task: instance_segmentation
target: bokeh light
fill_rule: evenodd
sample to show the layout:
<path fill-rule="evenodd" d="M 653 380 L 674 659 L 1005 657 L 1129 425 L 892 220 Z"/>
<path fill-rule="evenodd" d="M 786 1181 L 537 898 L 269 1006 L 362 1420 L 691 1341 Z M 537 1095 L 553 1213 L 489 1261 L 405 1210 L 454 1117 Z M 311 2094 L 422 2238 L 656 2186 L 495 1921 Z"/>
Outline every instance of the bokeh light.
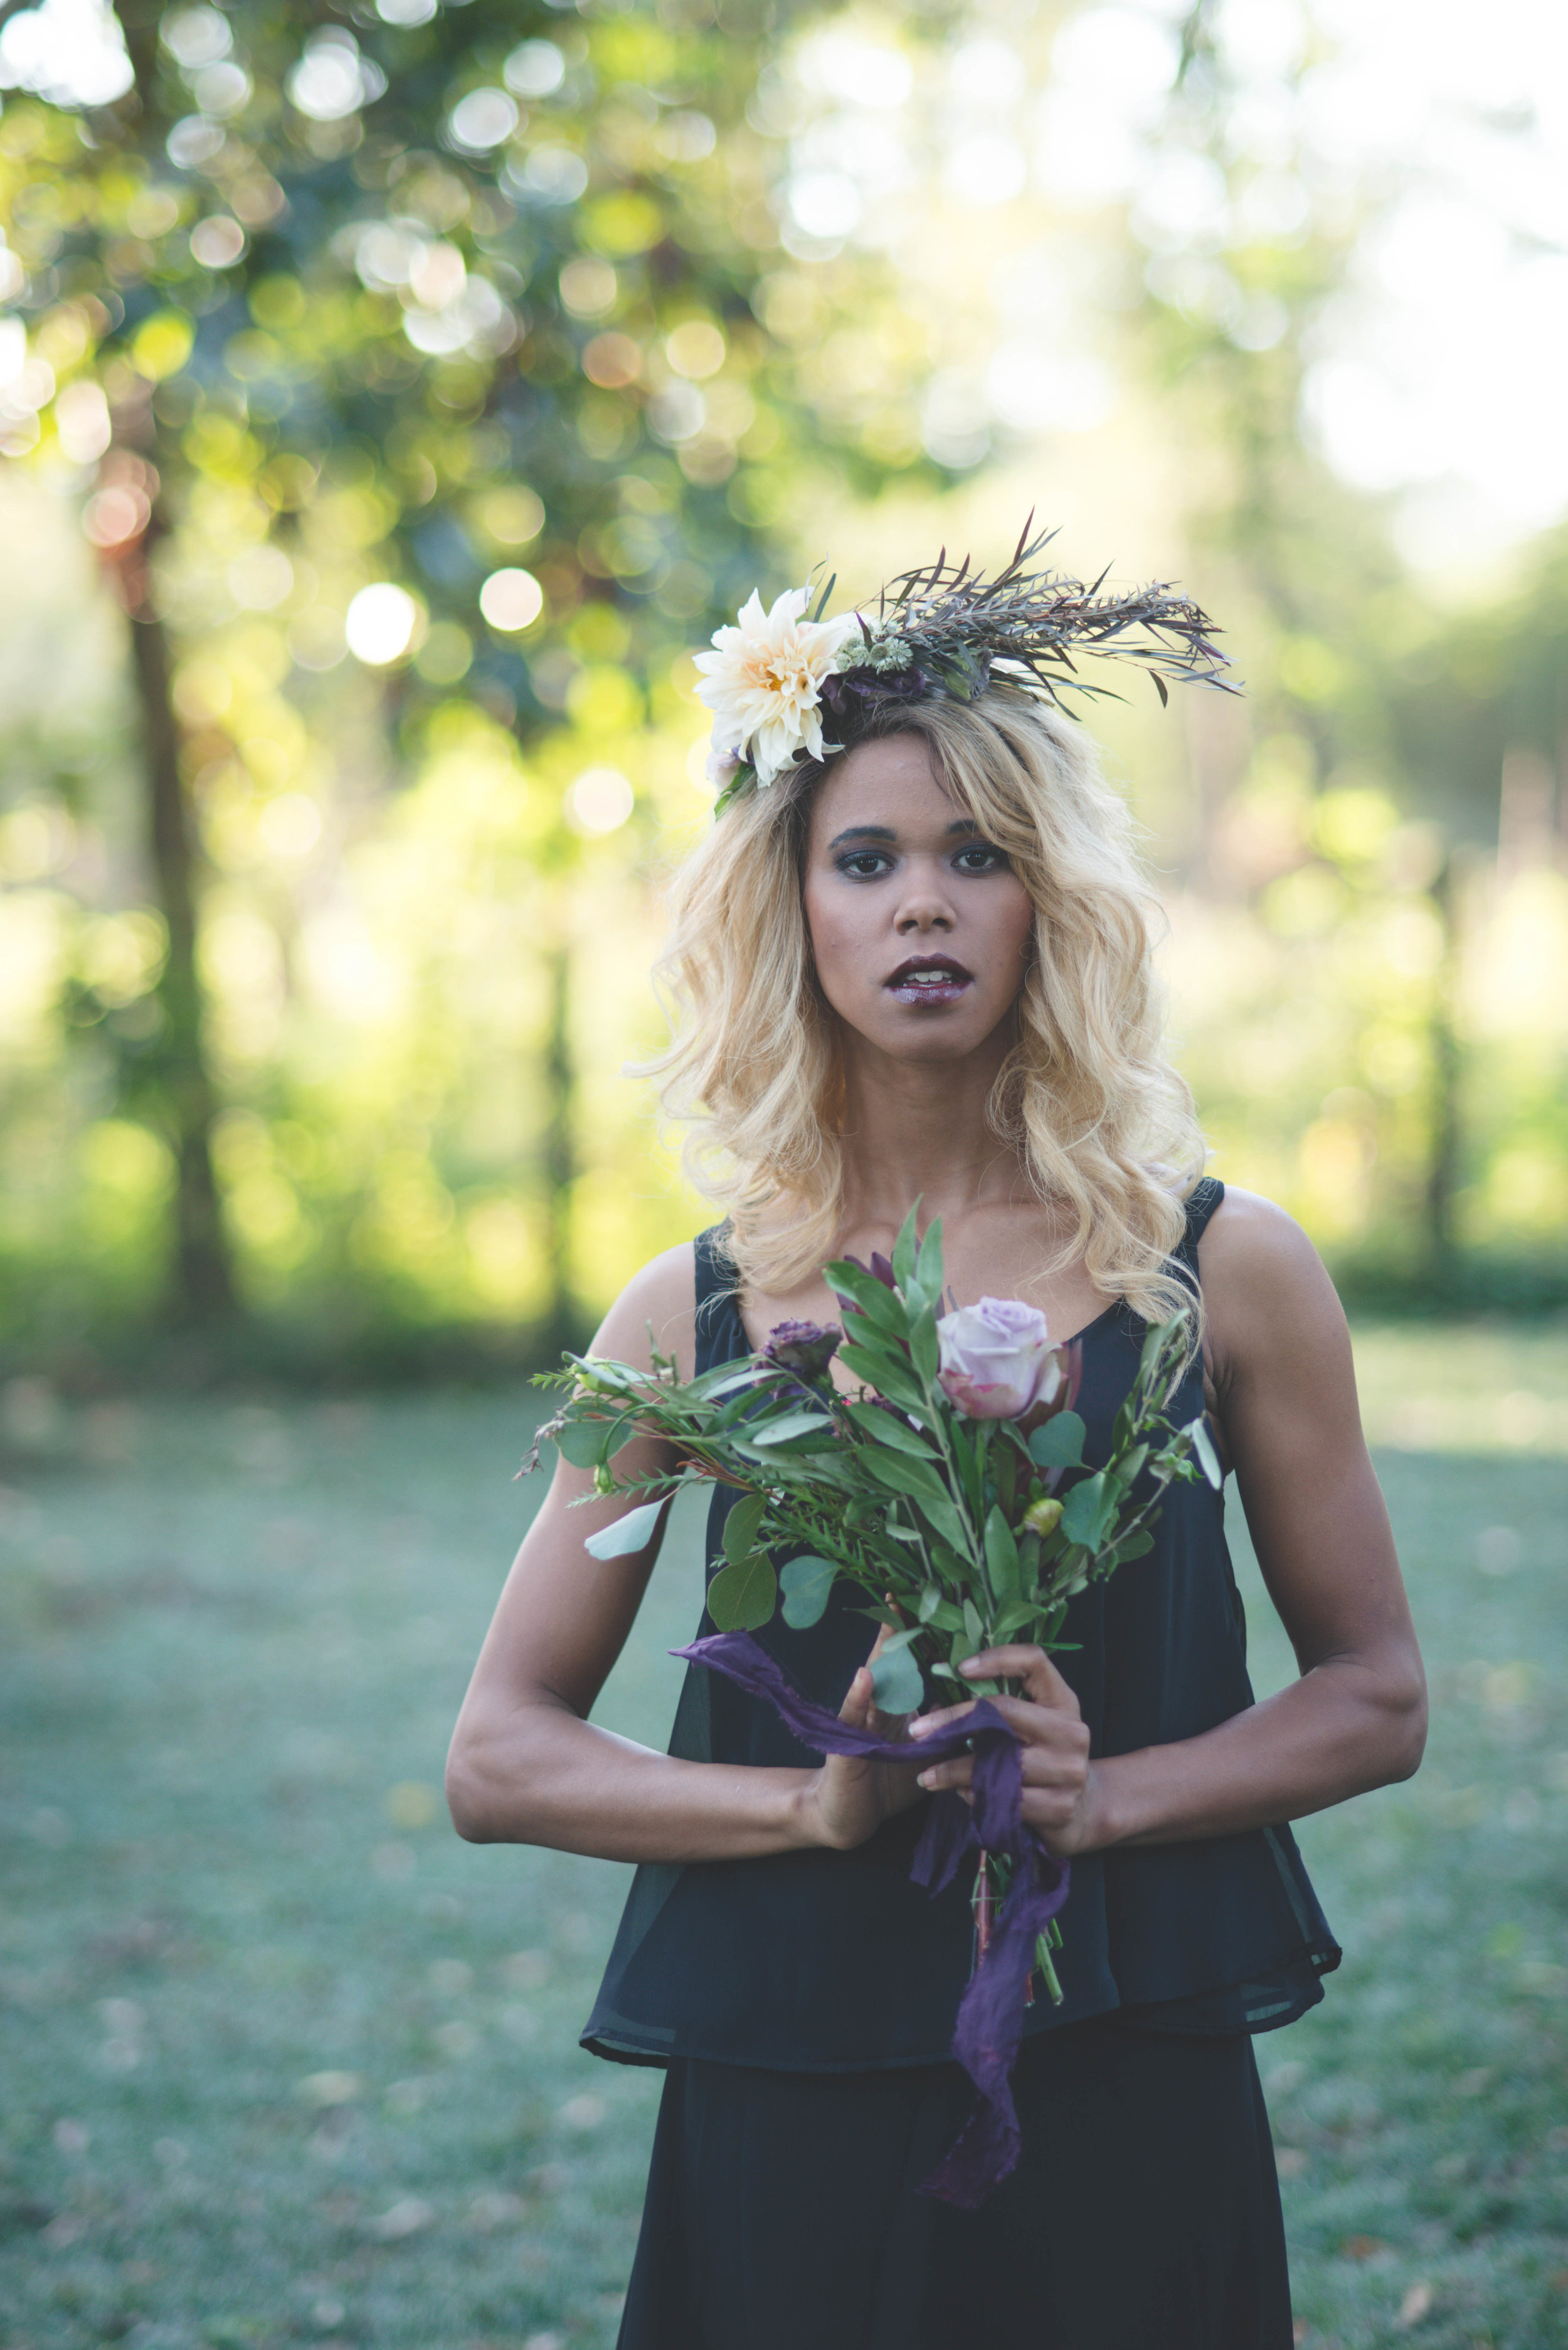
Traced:
<path fill-rule="evenodd" d="M 585 770 L 570 785 L 564 803 L 568 820 L 576 830 L 587 836 L 598 837 L 616 831 L 630 818 L 635 804 L 634 787 L 625 775 L 612 767 L 599 766 Z"/>
<path fill-rule="evenodd" d="M 530 627 L 540 616 L 545 606 L 544 592 L 537 579 L 527 570 L 507 567 L 489 575 L 479 594 L 481 614 L 493 628 L 504 632 L 518 632 Z"/>
<path fill-rule="evenodd" d="M 349 650 L 361 661 L 373 666 L 384 666 L 400 660 L 410 649 L 420 619 L 419 608 L 408 591 L 392 582 L 377 582 L 359 590 L 349 604 L 343 629 Z"/>

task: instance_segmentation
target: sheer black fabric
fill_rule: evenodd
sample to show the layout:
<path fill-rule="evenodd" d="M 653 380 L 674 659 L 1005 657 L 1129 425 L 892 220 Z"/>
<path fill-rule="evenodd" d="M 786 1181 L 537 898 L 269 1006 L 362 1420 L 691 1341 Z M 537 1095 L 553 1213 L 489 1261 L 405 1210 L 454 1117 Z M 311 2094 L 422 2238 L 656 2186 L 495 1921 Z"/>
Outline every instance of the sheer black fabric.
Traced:
<path fill-rule="evenodd" d="M 852 1853 L 809 1851 L 746 1861 L 639 1868 L 583 2044 L 619 2062 L 663 2064 L 673 2058 L 806 2073 L 938 2064 L 946 2058 L 972 1953 L 967 1871 L 936 1900 L 908 1882 L 918 1807 Z M 1031 2039 L 1106 2015 L 1161 2034 L 1257 2033 L 1290 2022 L 1323 1996 L 1318 1978 L 1341 1957 L 1287 1826 L 1075 1858 L 1058 1961 L 1065 2003 L 1035 2002 L 1025 2029 Z M 1251 1705 L 1242 1608 L 1225 1540 L 1223 1498 L 1199 1484 L 1171 1487 L 1156 1524 L 1154 1550 L 1073 1603 L 1060 1667 L 1078 1694 L 1096 1756 L 1129 1752 L 1198 1735 Z M 670 1752 L 691 1759 L 815 1767 L 819 1758 L 796 1744 L 769 1709 L 694 1665 L 680 1700 Z M 874 1635 L 854 1590 L 840 1583 L 819 1626 L 798 1633 L 776 1618 L 757 1636 L 804 1692 L 836 1709 Z M 1087 1459 L 1106 1457 L 1113 1420 L 1135 1375 L 1146 1325 L 1117 1306 L 1082 1333 Z M 699 1369 L 748 1351 L 717 1230 L 697 1240 Z M 1197 1242 L 1223 1190 L 1211 1180 L 1193 1191 L 1180 1259 L 1195 1275 Z M 1203 1409 L 1200 1366 L 1193 1364 L 1175 1411 L 1184 1420 Z M 729 1496 L 721 1489 L 711 1508 L 709 1551 L 714 1559 Z"/>

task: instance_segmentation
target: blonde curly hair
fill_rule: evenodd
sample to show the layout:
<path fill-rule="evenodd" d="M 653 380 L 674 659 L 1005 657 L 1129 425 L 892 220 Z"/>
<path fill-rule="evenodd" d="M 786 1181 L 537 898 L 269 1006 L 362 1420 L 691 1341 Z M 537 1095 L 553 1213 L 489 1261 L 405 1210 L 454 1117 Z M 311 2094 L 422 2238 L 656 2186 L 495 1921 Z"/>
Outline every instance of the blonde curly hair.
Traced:
<path fill-rule="evenodd" d="M 1017 1005 L 1018 1036 L 992 1087 L 987 1118 L 999 1139 L 1017 1148 L 1040 1199 L 1065 1210 L 1073 1223 L 1054 1266 L 1081 1259 L 1096 1289 L 1155 1321 L 1193 1300 L 1169 1262 L 1184 1231 L 1183 1203 L 1207 1157 L 1189 1091 L 1168 1060 L 1152 956 L 1158 907 L 1134 856 L 1130 812 L 1103 780 L 1091 737 L 1055 709 L 1021 689 L 995 682 L 972 704 L 939 699 L 884 707 L 856 737 L 919 734 L 957 807 L 1007 857 L 1035 906 L 1034 949 Z M 801 868 L 813 797 L 827 766 L 812 762 L 731 806 L 673 877 L 670 938 L 654 974 L 671 1020 L 671 1042 L 639 1073 L 659 1079 L 665 1114 L 689 1127 L 683 1157 L 689 1180 L 730 1213 L 730 1252 L 742 1288 L 787 1295 L 836 1252 L 843 1221 L 842 1076 L 836 1019 L 815 978 L 802 900 Z"/>

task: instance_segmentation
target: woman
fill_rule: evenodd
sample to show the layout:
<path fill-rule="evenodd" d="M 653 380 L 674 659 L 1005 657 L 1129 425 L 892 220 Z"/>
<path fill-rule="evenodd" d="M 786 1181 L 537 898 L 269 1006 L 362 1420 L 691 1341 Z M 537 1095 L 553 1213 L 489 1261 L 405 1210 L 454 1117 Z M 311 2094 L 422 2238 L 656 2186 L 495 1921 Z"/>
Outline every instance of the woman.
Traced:
<path fill-rule="evenodd" d="M 963 2117 L 969 2086 L 947 2051 L 971 1960 L 966 1886 L 929 1901 L 907 1880 L 926 1790 L 967 1785 L 967 1758 L 919 1769 L 917 1719 L 909 1765 L 810 1755 L 757 1703 L 693 1666 L 665 1756 L 589 1722 L 658 1555 L 595 1562 L 582 1542 L 627 1506 L 592 1494 L 590 1473 L 561 1464 L 503 1595 L 454 1736 L 448 1790 L 460 1833 L 641 1862 L 585 2043 L 601 2054 L 668 2068 L 622 2350 L 921 2350 L 996 2338 L 1044 2350 L 1285 2350 L 1293 2334 L 1278 2187 L 1250 2035 L 1298 2016 L 1339 1956 L 1284 1823 L 1414 1771 L 1425 1739 L 1425 1685 L 1386 1518 L 1360 1432 L 1348 1336 L 1332 1285 L 1301 1230 L 1266 1201 L 1206 1180 L 1189 1097 L 1162 1052 L 1151 975 L 1150 905 L 1130 854 L 1127 812 L 1099 780 L 1086 738 L 1053 706 L 1046 663 L 1071 636 L 997 639 L 993 616 L 967 614 L 937 572 L 913 622 L 808 623 L 802 595 L 719 635 L 708 675 L 728 805 L 680 883 L 669 974 L 685 1012 L 665 1065 L 669 1101 L 702 1119 L 696 1159 L 730 1221 L 648 1265 L 608 1313 L 594 1351 L 646 1367 L 651 1339 L 685 1376 L 759 1346 L 779 1321 L 834 1319 L 824 1261 L 887 1251 L 911 1204 L 942 1222 L 951 1292 L 1027 1299 L 1081 1347 L 1090 1460 L 1131 1383 L 1145 1325 L 1198 1289 L 1203 1337 L 1179 1420 L 1207 1406 L 1302 1677 L 1262 1705 L 1252 1701 L 1220 1503 L 1203 1485 L 1171 1488 L 1149 1556 L 1075 1601 L 1060 1664 L 1033 1648 L 992 1649 L 965 1669 L 1023 1688 L 999 1703 L 1024 1742 L 1024 1819 L 1074 1869 L 1060 1960 L 1064 2003 L 1033 2007 L 1013 2084 L 1025 2135 L 1020 2165 L 977 2211 L 954 2210 L 918 2191 Z M 821 1625 L 760 1635 L 797 1687 L 877 1728 L 865 1628 L 842 1581 Z M 666 1474 L 677 1465 L 649 1440 L 617 1473 Z"/>

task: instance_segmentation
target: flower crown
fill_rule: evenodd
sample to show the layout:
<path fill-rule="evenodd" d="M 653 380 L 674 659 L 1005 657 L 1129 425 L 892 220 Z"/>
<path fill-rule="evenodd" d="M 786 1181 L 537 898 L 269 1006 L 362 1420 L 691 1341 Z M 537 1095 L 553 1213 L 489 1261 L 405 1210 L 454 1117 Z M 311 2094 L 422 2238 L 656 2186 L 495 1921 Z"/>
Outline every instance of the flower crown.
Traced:
<path fill-rule="evenodd" d="M 930 567 L 902 574 L 881 591 L 876 610 L 824 618 L 836 578 L 830 578 L 811 612 L 811 588 L 786 590 L 766 612 L 756 591 L 738 615 L 738 625 L 715 631 L 711 651 L 697 655 L 698 696 L 715 714 L 707 774 L 719 791 L 718 812 L 805 760 L 820 761 L 849 747 L 873 714 L 888 704 L 942 697 L 972 702 L 995 677 L 1060 705 L 1063 691 L 1106 692 L 1076 674 L 1074 651 L 1135 662 L 1146 669 L 1164 702 L 1168 677 L 1236 691 L 1223 674 L 1229 662 L 1209 639 L 1217 631 L 1199 606 L 1160 583 L 1120 597 L 1098 597 L 1105 575 L 1092 586 L 1030 566 L 1054 532 L 1030 538 L 1028 523 L 1011 561 L 992 580 L 940 553 Z"/>

